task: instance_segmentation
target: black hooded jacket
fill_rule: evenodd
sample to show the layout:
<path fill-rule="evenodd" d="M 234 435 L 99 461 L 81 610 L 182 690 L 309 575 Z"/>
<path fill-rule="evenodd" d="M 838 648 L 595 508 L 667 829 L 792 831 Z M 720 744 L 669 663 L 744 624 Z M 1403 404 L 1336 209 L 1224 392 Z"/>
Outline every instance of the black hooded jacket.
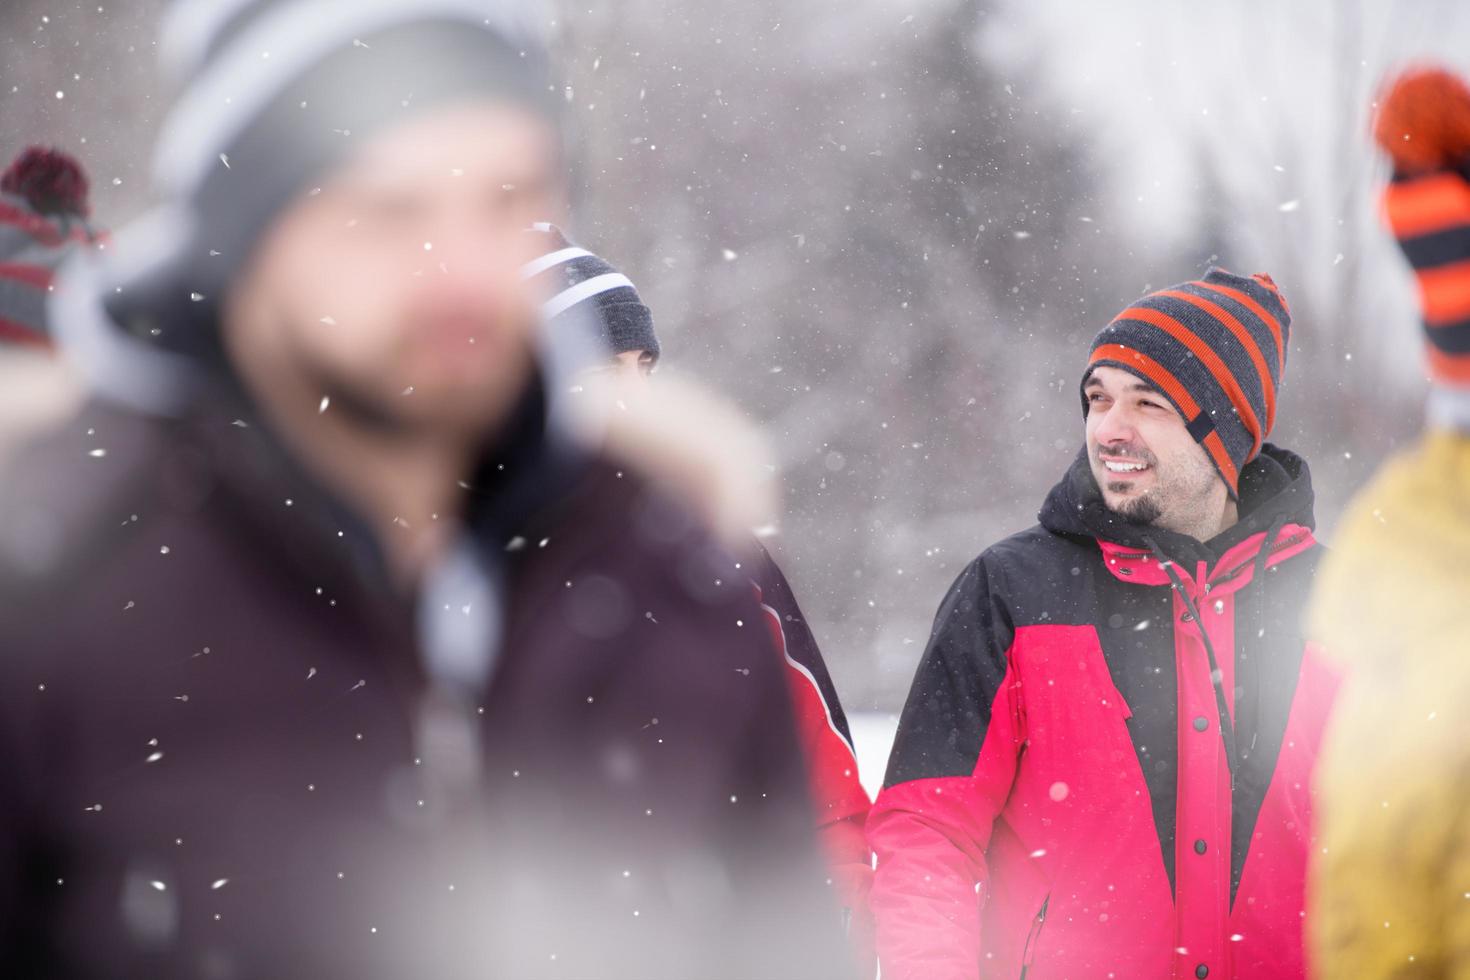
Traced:
<path fill-rule="evenodd" d="M 872 896 L 884 973 L 898 978 L 1001 976 L 1212 976 L 1271 979 L 1304 975 L 1302 921 L 1311 830 L 1311 765 L 1337 682 L 1306 642 L 1299 624 L 1321 551 L 1313 537 L 1311 476 L 1303 459 L 1269 444 L 1241 475 L 1239 522 L 1208 542 L 1128 522 L 1106 508 L 1085 456 L 1080 455 L 1046 499 L 1038 525 L 1001 541 L 970 563 L 945 597 L 902 715 L 885 781 L 867 825 L 879 862 Z"/>

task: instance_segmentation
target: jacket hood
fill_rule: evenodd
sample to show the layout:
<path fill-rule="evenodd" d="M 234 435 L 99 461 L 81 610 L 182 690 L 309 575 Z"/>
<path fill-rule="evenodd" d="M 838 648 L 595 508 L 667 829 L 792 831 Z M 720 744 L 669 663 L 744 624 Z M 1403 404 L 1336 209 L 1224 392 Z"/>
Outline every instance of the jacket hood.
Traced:
<path fill-rule="evenodd" d="M 1060 481 L 1050 491 L 1038 516 L 1042 527 L 1055 534 L 1106 541 L 1131 548 L 1150 550 L 1149 538 L 1175 561 L 1212 563 L 1232 547 L 1255 534 L 1268 531 L 1273 524 L 1291 523 L 1315 529 L 1314 497 L 1309 468 L 1304 458 L 1267 442 L 1259 455 L 1242 470 L 1239 491 L 1239 520 L 1207 543 L 1161 528 L 1131 523 L 1106 507 L 1083 448 Z"/>
<path fill-rule="evenodd" d="M 600 397 L 584 369 L 603 362 L 590 321 L 535 332 L 537 373 L 501 430 L 487 436 L 477 470 L 466 481 L 466 521 L 482 540 L 503 542 L 521 525 L 573 490 L 598 456 L 643 478 L 719 532 L 725 545 L 738 548 L 772 512 L 769 457 L 751 427 L 731 407 L 694 387 L 662 379 L 645 394 L 615 393 Z M 81 409 L 86 418 L 107 418 L 103 431 L 135 433 L 136 451 L 108 450 L 115 493 L 122 485 L 147 487 L 147 470 L 192 446 L 215 479 L 233 485 L 233 496 L 266 525 L 260 531 L 279 541 L 340 540 L 370 591 L 383 592 L 383 558 L 364 522 L 294 458 L 253 405 L 222 357 L 180 355 L 120 329 L 101 300 L 107 279 L 99 261 L 73 261 L 53 301 L 65 327 L 62 347 L 93 400 Z M 64 503 L 71 533 L 61 535 L 32 571 L 44 576 L 48 567 L 64 566 L 95 525 L 85 515 L 106 510 L 96 473 L 72 473 L 76 459 L 92 462 L 92 444 L 68 439 L 63 427 L 41 435 L 25 458 L 33 478 L 11 490 L 47 513 Z M 289 520 L 297 533 L 281 533 L 279 499 L 293 499 Z M 6 535 L 0 533 L 0 581 L 9 558 Z M 292 548 L 305 563 L 320 560 L 317 548 Z M 57 501 L 56 486 L 73 486 L 67 501 Z"/>
<path fill-rule="evenodd" d="M 192 414 L 202 402 L 219 401 L 220 373 L 229 373 L 212 306 L 196 293 L 197 317 L 188 327 L 195 336 L 185 341 L 167 336 L 165 311 L 174 300 L 169 281 L 149 278 L 157 272 L 149 258 L 190 234 L 192 218 L 181 209 L 159 209 L 125 229 L 109 252 L 78 252 L 61 266 L 48 301 L 48 319 L 53 323 L 59 351 L 73 364 L 90 392 L 107 401 L 153 416 L 180 417 Z M 557 428 L 566 425 L 567 394 L 574 376 L 604 359 L 596 322 L 582 310 L 559 321 L 554 332 L 543 322 L 532 338 Z M 131 317 L 124 322 L 116 308 L 119 296 L 127 296 Z M 139 311 L 155 310 L 153 318 Z"/>
<path fill-rule="evenodd" d="M 587 429 L 596 433 L 602 452 L 612 461 L 629 467 L 650 481 L 654 488 L 683 504 L 713 530 L 726 547 L 737 552 L 748 548 L 751 530 L 773 524 L 777 510 L 772 456 L 761 435 L 734 406 L 702 387 L 673 377 L 660 376 L 653 383 L 631 386 L 605 378 L 590 378 L 579 387 L 576 403 L 590 419 Z"/>

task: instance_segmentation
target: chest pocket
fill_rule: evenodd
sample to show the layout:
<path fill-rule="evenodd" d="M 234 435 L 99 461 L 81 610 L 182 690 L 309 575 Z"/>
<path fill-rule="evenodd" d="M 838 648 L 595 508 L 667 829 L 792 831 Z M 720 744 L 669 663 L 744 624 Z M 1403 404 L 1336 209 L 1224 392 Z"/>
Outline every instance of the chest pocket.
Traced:
<path fill-rule="evenodd" d="M 1112 679 L 1096 630 L 1092 626 L 1048 625 L 1020 630 L 1013 652 L 1017 662 L 1009 698 L 1017 732 L 1022 734 L 1033 751 L 1070 753 L 1103 751 L 1128 744 L 1127 724 L 1133 711 Z"/>
<path fill-rule="evenodd" d="M 1125 698 L 1112 683 L 1111 678 L 1107 678 L 1106 687 L 1100 702 L 1102 708 L 1115 710 L 1119 713 L 1125 722 L 1133 717 L 1133 713 Z"/>

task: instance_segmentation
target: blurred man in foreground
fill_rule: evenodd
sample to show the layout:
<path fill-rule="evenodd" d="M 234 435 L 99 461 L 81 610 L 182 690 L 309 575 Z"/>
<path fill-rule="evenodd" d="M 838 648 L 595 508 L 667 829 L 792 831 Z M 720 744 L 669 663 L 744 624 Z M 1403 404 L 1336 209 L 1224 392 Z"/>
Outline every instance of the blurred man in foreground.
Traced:
<path fill-rule="evenodd" d="M 1094 340 L 1081 386 L 1086 446 L 1043 505 L 1039 525 L 989 548 L 962 573 L 942 605 L 899 725 L 886 779 L 868 824 L 878 864 L 872 897 L 884 980 L 973 980 L 978 977 L 1235 978 L 1269 980 L 1304 976 L 1302 919 L 1311 812 L 1308 779 L 1335 682 L 1305 642 L 1298 625 L 1321 550 L 1313 539 L 1313 493 L 1306 461 L 1269 443 L 1290 338 L 1288 305 L 1270 279 L 1211 269 L 1203 279 L 1150 294 L 1119 314 Z"/>
<path fill-rule="evenodd" d="M 758 538 L 750 534 L 729 572 L 750 579 L 778 652 L 783 655 L 810 774 L 810 786 L 817 813 L 818 830 L 849 932 L 849 942 L 868 977 L 876 971 L 867 898 L 872 876 L 871 856 L 863 828 L 871 803 L 860 781 L 851 733 L 833 681 L 814 636 L 783 573 Z M 656 428 L 662 424 L 649 413 L 649 380 L 663 352 L 649 311 L 631 281 L 600 257 L 568 241 L 556 226 L 538 222 L 531 233 L 539 237 L 539 256 L 526 265 L 522 274 L 543 285 L 551 330 L 578 330 L 584 314 L 591 314 L 610 362 L 600 369 L 610 370 L 619 383 L 610 386 L 621 412 L 633 411 L 640 425 Z M 701 440 L 709 452 L 722 456 L 733 449 L 704 433 Z M 624 446 L 624 455 L 636 457 L 638 450 Z"/>
<path fill-rule="evenodd" d="M 175 61 L 192 74 L 158 147 L 164 212 L 118 245 L 124 265 L 79 269 L 61 292 L 57 324 L 105 394 L 11 468 L 0 502 L 0 972 L 8 976 L 287 977 L 824 977 L 844 974 L 835 914 L 825 889 L 784 678 L 748 586 L 720 574 L 729 558 L 688 507 L 655 489 L 641 470 L 588 450 L 569 424 L 566 344 L 536 344 L 537 299 L 518 273 L 531 255 L 523 227 L 561 206 L 559 136 L 543 51 L 509 6 L 447 0 L 284 0 L 182 7 Z"/>
<path fill-rule="evenodd" d="M 1416 446 L 1389 462 L 1355 498 L 1321 574 L 1311 612 L 1311 631 L 1348 669 L 1343 698 L 1327 736 L 1321 770 L 1323 845 L 1315 858 L 1311 910 L 1317 973 L 1330 978 L 1470 977 L 1470 728 L 1464 711 L 1470 702 L 1470 628 L 1465 619 L 1470 590 L 1470 87 L 1443 69 L 1414 69 L 1393 81 L 1382 100 L 1374 134 L 1394 165 L 1384 204 L 1389 224 L 1417 276 L 1431 383 L 1426 431 Z"/>

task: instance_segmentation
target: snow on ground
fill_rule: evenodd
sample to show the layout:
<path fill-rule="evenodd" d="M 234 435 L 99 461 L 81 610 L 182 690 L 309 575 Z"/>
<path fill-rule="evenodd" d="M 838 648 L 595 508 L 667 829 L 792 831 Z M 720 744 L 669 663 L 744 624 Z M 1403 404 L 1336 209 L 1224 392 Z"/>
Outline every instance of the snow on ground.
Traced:
<path fill-rule="evenodd" d="M 847 715 L 856 749 L 861 783 L 872 798 L 876 795 L 881 786 L 898 721 L 897 714 L 882 712 L 858 712 Z"/>

